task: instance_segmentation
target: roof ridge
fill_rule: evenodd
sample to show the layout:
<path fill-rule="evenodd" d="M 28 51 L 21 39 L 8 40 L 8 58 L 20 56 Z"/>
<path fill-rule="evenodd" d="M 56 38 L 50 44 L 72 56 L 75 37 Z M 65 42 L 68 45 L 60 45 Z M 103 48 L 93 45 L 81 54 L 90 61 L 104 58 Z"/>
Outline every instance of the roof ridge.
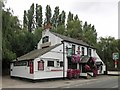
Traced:
<path fill-rule="evenodd" d="M 82 39 L 78 39 L 67 36 L 61 34 L 51 31 L 50 32 L 54 34 L 54 33 L 59 35 L 63 36 L 74 39 L 78 40 L 83 41 Z"/>

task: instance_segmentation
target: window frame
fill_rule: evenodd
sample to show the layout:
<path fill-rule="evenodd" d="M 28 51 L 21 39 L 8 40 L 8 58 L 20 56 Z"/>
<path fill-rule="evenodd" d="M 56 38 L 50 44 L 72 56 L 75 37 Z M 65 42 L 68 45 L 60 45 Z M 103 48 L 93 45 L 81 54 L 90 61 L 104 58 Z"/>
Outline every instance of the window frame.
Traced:
<path fill-rule="evenodd" d="M 89 51 L 89 56 L 93 55 L 92 54 L 92 49 L 89 48 L 88 51 L 89 49 L 88 53 Z"/>
<path fill-rule="evenodd" d="M 43 71 L 44 69 L 44 62 L 45 61 L 42 60 L 38 61 L 38 69 L 39 71 Z M 42 67 L 40 67 L 40 64 L 42 64 Z"/>
<path fill-rule="evenodd" d="M 63 67 L 64 65 L 63 61 L 60 61 L 60 67 Z"/>
<path fill-rule="evenodd" d="M 42 43 L 50 42 L 49 41 L 49 36 L 46 36 L 42 38 Z"/>
<path fill-rule="evenodd" d="M 55 64 L 54 66 L 55 62 L 53 61 L 47 61 L 47 67 L 55 67 Z M 52 65 L 50 65 L 50 62 L 52 62 Z"/>
<path fill-rule="evenodd" d="M 72 55 L 75 55 L 75 46 L 76 45 L 72 44 Z"/>
<path fill-rule="evenodd" d="M 85 54 L 85 48 L 83 47 L 81 47 L 81 53 L 83 57 Z"/>

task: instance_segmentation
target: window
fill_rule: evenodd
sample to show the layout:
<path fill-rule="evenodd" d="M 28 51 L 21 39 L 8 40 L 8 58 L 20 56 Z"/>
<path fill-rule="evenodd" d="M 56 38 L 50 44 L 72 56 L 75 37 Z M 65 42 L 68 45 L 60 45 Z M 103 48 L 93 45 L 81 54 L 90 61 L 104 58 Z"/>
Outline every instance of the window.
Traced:
<path fill-rule="evenodd" d="M 75 52 L 75 45 L 72 45 L 72 53 L 74 56 Z"/>
<path fill-rule="evenodd" d="M 49 36 L 45 36 L 44 38 L 43 36 L 42 43 L 50 42 L 49 41 Z"/>
<path fill-rule="evenodd" d="M 67 52 L 67 56 L 71 56 L 72 54 L 72 48 L 68 48 Z"/>
<path fill-rule="evenodd" d="M 80 46 L 78 46 L 77 54 L 80 54 Z"/>
<path fill-rule="evenodd" d="M 91 49 L 89 49 L 89 56 L 91 56 Z"/>
<path fill-rule="evenodd" d="M 59 67 L 59 61 L 57 61 L 57 67 Z"/>
<path fill-rule="evenodd" d="M 48 61 L 48 65 L 46 66 L 50 67 L 54 67 L 54 61 Z"/>
<path fill-rule="evenodd" d="M 60 61 L 60 67 L 63 67 L 63 61 Z"/>
<path fill-rule="evenodd" d="M 14 66 L 27 66 L 27 61 L 18 61 L 20 62 L 16 61 L 18 62 L 14 62 Z"/>
<path fill-rule="evenodd" d="M 84 47 L 82 47 L 82 56 L 84 56 Z"/>
<path fill-rule="evenodd" d="M 44 61 L 42 60 L 40 61 L 38 61 L 38 70 L 44 70 Z"/>

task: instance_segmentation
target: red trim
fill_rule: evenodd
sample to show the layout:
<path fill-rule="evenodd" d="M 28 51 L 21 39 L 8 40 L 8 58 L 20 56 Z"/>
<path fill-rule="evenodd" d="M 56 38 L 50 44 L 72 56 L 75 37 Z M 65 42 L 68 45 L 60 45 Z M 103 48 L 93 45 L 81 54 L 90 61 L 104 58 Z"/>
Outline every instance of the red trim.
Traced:
<path fill-rule="evenodd" d="M 33 74 L 34 72 L 34 65 L 32 64 L 34 64 L 31 60 L 30 65 L 30 74 Z"/>
<path fill-rule="evenodd" d="M 50 70 L 53 71 L 64 71 L 62 70 Z"/>

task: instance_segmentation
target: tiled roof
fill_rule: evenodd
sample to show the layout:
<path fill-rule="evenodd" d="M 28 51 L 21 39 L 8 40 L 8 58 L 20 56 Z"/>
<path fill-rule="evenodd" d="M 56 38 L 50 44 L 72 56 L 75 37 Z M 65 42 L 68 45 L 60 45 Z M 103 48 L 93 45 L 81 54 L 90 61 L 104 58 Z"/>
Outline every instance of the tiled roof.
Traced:
<path fill-rule="evenodd" d="M 56 44 L 56 45 L 45 48 L 41 49 L 37 49 L 30 52 L 24 55 L 17 58 L 18 61 L 25 60 L 29 60 L 34 59 L 41 55 L 46 54 L 44 53 L 48 52 L 58 46 L 62 44 Z"/>
<path fill-rule="evenodd" d="M 54 35 L 59 37 L 65 41 L 66 41 L 78 44 L 85 46 L 87 46 L 93 48 L 95 47 L 91 46 L 85 42 L 81 41 L 83 40 L 78 40 L 73 38 L 62 35 L 54 32 L 50 32 L 53 34 L 54 34 Z"/>

